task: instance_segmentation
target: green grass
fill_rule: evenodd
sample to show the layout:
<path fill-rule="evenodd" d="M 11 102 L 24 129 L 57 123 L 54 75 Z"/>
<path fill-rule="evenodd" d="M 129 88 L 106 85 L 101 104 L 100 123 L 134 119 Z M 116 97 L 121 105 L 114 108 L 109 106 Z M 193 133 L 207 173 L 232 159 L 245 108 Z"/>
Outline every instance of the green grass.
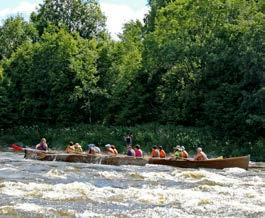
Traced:
<path fill-rule="evenodd" d="M 265 139 L 261 139 L 256 142 L 246 142 L 239 145 L 238 143 L 225 139 L 216 137 L 216 134 L 209 129 L 205 128 L 186 127 L 180 126 L 153 124 L 138 125 L 133 127 L 111 126 L 95 125 L 81 124 L 70 127 L 22 126 L 11 129 L 1 130 L 0 139 L 0 145 L 4 146 L 13 143 L 18 143 L 22 145 L 33 146 L 39 142 L 40 138 L 45 137 L 47 140 L 50 148 L 54 149 L 63 150 L 70 141 L 79 142 L 85 149 L 87 144 L 93 143 L 98 144 L 102 147 L 106 144 L 115 144 L 120 152 L 124 152 L 124 144 L 123 137 L 128 131 L 132 132 L 134 137 L 133 140 L 134 144 L 140 144 L 143 150 L 148 153 L 149 153 L 153 144 L 161 144 L 167 152 L 172 152 L 173 146 L 180 145 L 184 145 L 189 153 L 193 154 L 198 146 L 202 147 L 209 156 L 217 156 L 221 155 L 228 156 L 233 156 L 251 153 L 253 160 L 264 160 L 265 143 Z"/>

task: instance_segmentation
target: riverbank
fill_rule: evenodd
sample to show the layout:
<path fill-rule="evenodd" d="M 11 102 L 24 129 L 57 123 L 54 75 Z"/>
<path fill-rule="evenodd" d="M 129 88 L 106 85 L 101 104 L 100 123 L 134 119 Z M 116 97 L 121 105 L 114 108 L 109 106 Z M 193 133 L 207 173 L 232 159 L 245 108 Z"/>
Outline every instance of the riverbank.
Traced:
<path fill-rule="evenodd" d="M 86 151 L 86 145 L 92 143 L 102 146 L 109 143 L 111 144 L 115 144 L 119 151 L 124 151 L 124 142 L 123 137 L 128 131 L 133 133 L 133 144 L 140 144 L 142 149 L 148 154 L 153 144 L 161 144 L 167 152 L 171 152 L 173 147 L 177 145 L 183 145 L 192 154 L 198 146 L 203 147 L 209 156 L 216 156 L 220 155 L 227 156 L 236 156 L 250 154 L 252 160 L 260 161 L 264 160 L 262 152 L 265 147 L 265 140 L 261 139 L 254 142 L 238 142 L 223 138 L 219 136 L 208 128 L 188 127 L 169 125 L 161 125 L 154 123 L 152 124 L 139 125 L 132 127 L 112 126 L 94 125 L 82 124 L 69 127 L 26 126 L 22 126 L 11 129 L 1 130 L 0 139 L 0 146 L 5 147 L 12 143 L 16 143 L 27 146 L 34 146 L 39 142 L 40 138 L 45 137 L 47 140 L 50 148 L 58 150 L 63 150 L 69 141 L 79 142 Z"/>

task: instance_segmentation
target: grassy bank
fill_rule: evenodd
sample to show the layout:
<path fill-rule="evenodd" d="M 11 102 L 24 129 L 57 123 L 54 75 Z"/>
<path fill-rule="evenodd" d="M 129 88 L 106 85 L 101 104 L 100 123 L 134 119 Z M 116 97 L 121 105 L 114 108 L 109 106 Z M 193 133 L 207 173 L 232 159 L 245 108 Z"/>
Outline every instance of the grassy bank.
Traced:
<path fill-rule="evenodd" d="M 264 160 L 262 152 L 265 147 L 265 140 L 261 139 L 254 143 L 250 142 L 241 143 L 240 145 L 227 139 L 219 138 L 211 131 L 206 128 L 201 128 L 177 126 L 170 125 L 148 124 L 131 127 L 112 126 L 92 125 L 83 124 L 66 128 L 58 127 L 53 127 L 53 128 L 45 126 L 18 127 L 13 129 L 1 130 L 0 139 L 0 146 L 6 146 L 12 143 L 18 143 L 22 145 L 33 146 L 37 144 L 42 137 L 46 138 L 51 149 L 64 149 L 69 141 L 79 142 L 85 149 L 87 144 L 93 143 L 98 144 L 102 147 L 108 143 L 115 144 L 120 151 L 124 151 L 124 145 L 123 136 L 129 131 L 133 133 L 133 137 L 134 144 L 140 144 L 145 152 L 149 152 L 153 144 L 162 144 L 167 152 L 171 152 L 173 146 L 180 145 L 184 145 L 191 154 L 195 151 L 196 147 L 201 146 L 211 156 L 219 156 L 217 155 L 231 156 L 247 154 L 251 154 L 253 160 Z"/>

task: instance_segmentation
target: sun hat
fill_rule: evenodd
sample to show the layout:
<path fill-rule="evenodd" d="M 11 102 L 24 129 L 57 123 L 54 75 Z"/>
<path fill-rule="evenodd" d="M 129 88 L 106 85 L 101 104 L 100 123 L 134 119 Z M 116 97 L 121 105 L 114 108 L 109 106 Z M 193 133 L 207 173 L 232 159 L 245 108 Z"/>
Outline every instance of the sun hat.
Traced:
<path fill-rule="evenodd" d="M 110 144 L 106 144 L 105 147 L 107 148 L 112 146 Z"/>
<path fill-rule="evenodd" d="M 181 150 L 181 149 L 180 145 L 176 145 L 178 146 L 174 147 L 175 150 Z"/>
<path fill-rule="evenodd" d="M 87 147 L 90 148 L 95 147 L 95 144 L 88 144 Z"/>

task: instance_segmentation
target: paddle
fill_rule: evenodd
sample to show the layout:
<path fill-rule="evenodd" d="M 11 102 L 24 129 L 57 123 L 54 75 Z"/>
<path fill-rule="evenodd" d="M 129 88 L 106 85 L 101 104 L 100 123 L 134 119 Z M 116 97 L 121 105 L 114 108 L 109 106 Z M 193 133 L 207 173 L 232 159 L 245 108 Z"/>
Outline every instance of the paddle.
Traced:
<path fill-rule="evenodd" d="M 15 144 L 11 144 L 10 147 L 10 149 L 16 152 L 25 151 L 29 150 L 38 152 L 39 153 L 45 152 L 40 150 L 29 148 L 25 148 L 19 145 Z"/>
<path fill-rule="evenodd" d="M 23 151 L 26 149 L 21 146 L 16 144 L 12 144 L 10 147 L 10 149 L 11 149 L 16 152 Z"/>

